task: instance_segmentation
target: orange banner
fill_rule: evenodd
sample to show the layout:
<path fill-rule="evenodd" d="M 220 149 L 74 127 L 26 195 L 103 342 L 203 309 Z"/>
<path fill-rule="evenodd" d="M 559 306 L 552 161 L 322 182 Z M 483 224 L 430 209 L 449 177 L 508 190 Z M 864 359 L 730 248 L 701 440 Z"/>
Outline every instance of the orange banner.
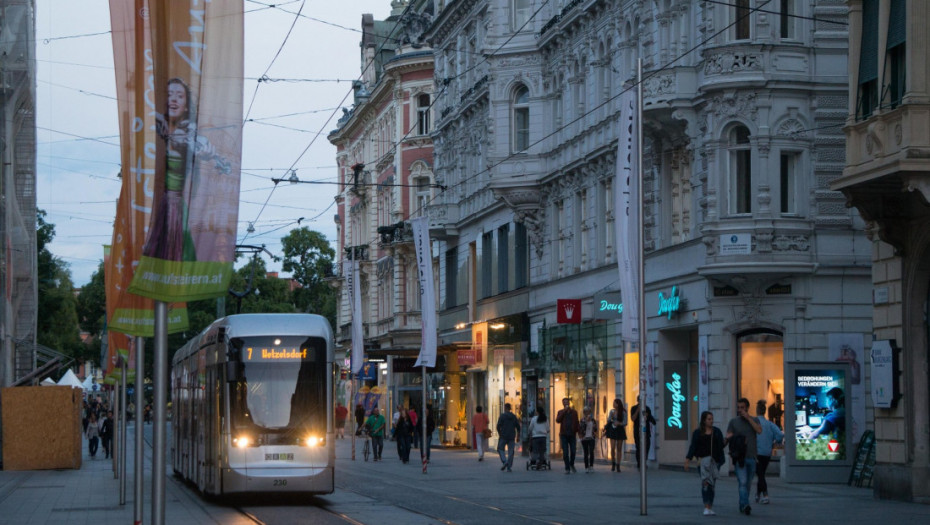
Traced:
<path fill-rule="evenodd" d="M 152 39 L 151 54 L 153 77 L 145 79 L 146 92 L 151 89 L 155 124 L 154 152 L 155 164 L 153 184 L 148 188 L 154 200 L 142 255 L 129 289 L 134 293 L 165 302 L 194 300 L 226 295 L 233 268 L 238 210 L 242 123 L 243 35 L 243 6 L 241 0 L 174 0 L 149 2 Z"/>
<path fill-rule="evenodd" d="M 137 336 L 152 337 L 154 332 L 153 300 L 127 292 L 140 258 L 146 230 L 152 214 L 155 165 L 156 122 L 153 83 L 153 67 L 147 0 L 110 0 L 110 7 L 115 71 L 119 112 L 122 176 L 122 186 L 117 208 L 110 257 L 105 259 L 108 331 Z M 168 318 L 168 333 L 185 330 L 187 326 L 186 306 L 180 303 L 170 310 Z M 112 366 L 118 349 L 128 351 L 129 346 L 125 339 L 110 336 L 108 367 Z"/>

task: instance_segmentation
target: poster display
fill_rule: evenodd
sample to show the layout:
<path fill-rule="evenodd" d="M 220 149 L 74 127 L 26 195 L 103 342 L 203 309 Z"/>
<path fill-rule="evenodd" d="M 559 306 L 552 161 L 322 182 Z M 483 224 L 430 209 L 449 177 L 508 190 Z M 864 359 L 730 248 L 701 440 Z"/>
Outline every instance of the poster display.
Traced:
<path fill-rule="evenodd" d="M 795 461 L 845 461 L 847 454 L 847 394 L 849 387 L 847 368 L 842 369 L 825 367 L 797 368 L 791 378 L 794 395 L 795 446 Z"/>

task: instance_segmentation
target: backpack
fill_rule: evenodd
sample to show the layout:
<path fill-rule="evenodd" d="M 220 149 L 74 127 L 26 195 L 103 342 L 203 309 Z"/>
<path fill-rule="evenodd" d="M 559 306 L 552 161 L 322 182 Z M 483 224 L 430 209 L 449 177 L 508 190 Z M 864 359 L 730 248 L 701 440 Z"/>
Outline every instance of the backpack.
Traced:
<path fill-rule="evenodd" d="M 747 441 L 744 435 L 738 434 L 734 434 L 729 440 L 729 452 L 734 464 L 740 467 L 744 467 L 747 451 Z"/>

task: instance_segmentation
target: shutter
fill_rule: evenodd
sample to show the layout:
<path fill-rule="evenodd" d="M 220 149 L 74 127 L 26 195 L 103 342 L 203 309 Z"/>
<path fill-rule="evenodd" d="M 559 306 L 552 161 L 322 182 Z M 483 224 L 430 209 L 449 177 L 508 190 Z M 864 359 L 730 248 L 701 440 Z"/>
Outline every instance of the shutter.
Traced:
<path fill-rule="evenodd" d="M 863 5 L 863 16 L 860 57 L 858 75 L 858 82 L 860 85 L 873 80 L 877 80 L 878 46 L 878 28 L 879 0 L 864 0 Z"/>
<path fill-rule="evenodd" d="M 891 0 L 887 44 L 887 49 L 890 50 L 897 46 L 906 43 L 906 0 Z"/>

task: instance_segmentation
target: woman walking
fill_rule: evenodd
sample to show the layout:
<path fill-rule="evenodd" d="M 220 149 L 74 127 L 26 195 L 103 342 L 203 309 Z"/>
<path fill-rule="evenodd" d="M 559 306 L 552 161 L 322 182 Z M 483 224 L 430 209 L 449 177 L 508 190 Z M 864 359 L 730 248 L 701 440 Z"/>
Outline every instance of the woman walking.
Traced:
<path fill-rule="evenodd" d="M 88 423 L 85 433 L 88 440 L 88 451 L 91 459 L 94 459 L 98 449 L 99 435 L 99 430 L 96 413 L 90 412 Z"/>
<path fill-rule="evenodd" d="M 612 470 L 619 473 L 623 450 L 624 443 L 627 438 L 626 428 L 627 424 L 627 414 L 621 399 L 617 398 L 613 402 L 613 407 L 609 413 L 607 426 L 605 426 L 606 432 L 610 445 L 610 454 L 612 462 Z"/>
<path fill-rule="evenodd" d="M 704 410 L 701 415 L 701 420 L 699 428 L 694 430 L 689 447 L 683 469 L 687 472 L 692 458 L 697 458 L 699 462 L 699 472 L 702 484 L 701 490 L 704 507 L 703 515 L 710 516 L 717 514 L 712 509 L 714 500 L 716 479 L 719 475 L 719 468 L 725 463 L 724 449 L 726 442 L 720 429 L 713 426 L 714 419 L 712 413 Z"/>
<path fill-rule="evenodd" d="M 485 453 L 488 449 L 488 440 L 491 436 L 491 432 L 489 428 L 489 421 L 488 417 L 483 411 L 483 406 L 477 406 L 472 421 L 475 437 L 476 446 L 478 453 L 478 462 L 482 461 Z"/>
<path fill-rule="evenodd" d="M 583 416 L 580 425 L 580 433 L 586 474 L 594 471 L 594 457 L 595 445 L 597 437 L 597 421 L 593 417 L 591 407 L 585 406 L 583 409 Z"/>
<path fill-rule="evenodd" d="M 529 426 L 529 434 L 531 438 L 531 466 L 537 470 L 546 463 L 546 444 L 550 430 L 548 419 L 542 407 L 537 407 L 536 411 L 536 415 L 531 418 Z"/>

